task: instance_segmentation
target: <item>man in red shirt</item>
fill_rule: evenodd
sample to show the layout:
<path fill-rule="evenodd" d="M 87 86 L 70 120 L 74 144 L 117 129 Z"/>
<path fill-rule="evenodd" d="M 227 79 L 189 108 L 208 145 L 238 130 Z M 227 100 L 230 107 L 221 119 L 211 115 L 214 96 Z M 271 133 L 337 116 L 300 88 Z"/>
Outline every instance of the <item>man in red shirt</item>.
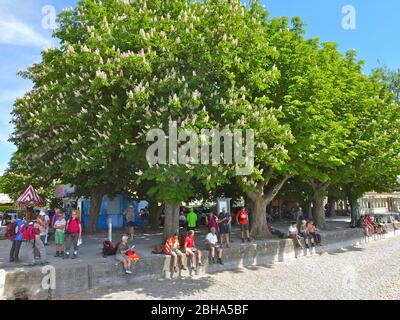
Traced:
<path fill-rule="evenodd" d="M 194 239 L 195 232 L 192 230 L 190 230 L 187 235 L 184 242 L 184 247 L 186 255 L 190 257 L 191 264 L 191 268 L 194 270 L 196 269 L 195 266 L 195 257 L 197 257 L 197 265 L 200 266 L 202 265 L 201 260 L 201 251 L 195 247 L 195 237 Z"/>
<path fill-rule="evenodd" d="M 236 213 L 236 220 L 237 224 L 239 224 L 241 228 L 242 241 L 244 244 L 246 238 L 248 242 L 252 242 L 251 241 L 249 233 L 249 225 L 248 212 L 244 209 L 246 208 L 242 207 L 241 210 Z"/>

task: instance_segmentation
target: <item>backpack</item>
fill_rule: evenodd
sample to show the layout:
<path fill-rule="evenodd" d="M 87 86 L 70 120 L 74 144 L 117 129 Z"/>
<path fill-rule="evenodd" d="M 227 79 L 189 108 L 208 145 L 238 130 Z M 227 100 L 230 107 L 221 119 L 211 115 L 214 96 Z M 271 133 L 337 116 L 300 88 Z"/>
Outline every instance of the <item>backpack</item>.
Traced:
<path fill-rule="evenodd" d="M 157 245 L 153 248 L 152 253 L 155 254 L 163 254 L 164 252 L 164 246 L 162 245 Z"/>
<path fill-rule="evenodd" d="M 6 235 L 8 239 L 14 239 L 16 237 L 17 233 L 17 229 L 18 225 L 16 221 L 15 221 L 8 225 Z"/>
<path fill-rule="evenodd" d="M 35 230 L 34 226 L 32 222 L 28 223 L 26 223 L 21 226 L 21 232 L 23 240 L 34 240 L 35 238 Z"/>
<path fill-rule="evenodd" d="M 105 240 L 104 242 L 103 240 L 103 247 L 102 251 L 103 253 L 103 257 L 108 256 L 115 255 L 120 244 L 120 242 L 119 242 L 115 245 L 110 241 L 109 240 Z"/>

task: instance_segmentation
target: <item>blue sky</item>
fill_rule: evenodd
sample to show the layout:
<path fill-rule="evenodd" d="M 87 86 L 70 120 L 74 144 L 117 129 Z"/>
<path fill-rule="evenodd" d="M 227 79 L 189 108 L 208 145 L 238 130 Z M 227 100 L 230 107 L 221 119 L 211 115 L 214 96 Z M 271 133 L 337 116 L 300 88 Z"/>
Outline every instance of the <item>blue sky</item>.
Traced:
<path fill-rule="evenodd" d="M 360 59 L 366 60 L 365 73 L 378 65 L 378 60 L 392 68 L 400 68 L 400 42 L 398 36 L 400 29 L 400 20 L 398 16 L 400 12 L 400 0 L 271 0 L 261 0 L 272 16 L 300 16 L 307 25 L 307 37 L 318 37 L 323 41 L 333 41 L 339 43 L 339 49 L 344 52 L 350 49 L 357 49 Z M 64 7 L 74 6 L 77 0 L 0 0 L 0 175 L 4 171 L 15 147 L 6 141 L 13 130 L 10 124 L 12 105 L 15 98 L 21 96 L 31 87 L 31 83 L 18 77 L 16 73 L 33 63 L 40 61 L 40 51 L 57 43 L 57 41 L 51 38 L 51 29 L 44 28 L 42 22 L 46 20 L 46 6 L 53 6 L 58 14 Z M 355 30 L 346 30 L 342 28 L 342 8 L 346 5 L 354 6 L 356 17 Z"/>

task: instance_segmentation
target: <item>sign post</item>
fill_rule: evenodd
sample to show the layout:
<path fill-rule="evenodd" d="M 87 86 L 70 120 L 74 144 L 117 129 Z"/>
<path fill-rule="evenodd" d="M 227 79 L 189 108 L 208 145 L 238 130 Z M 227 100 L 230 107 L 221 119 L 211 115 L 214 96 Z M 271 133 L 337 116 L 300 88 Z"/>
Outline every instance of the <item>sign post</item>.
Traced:
<path fill-rule="evenodd" d="M 112 242 L 112 220 L 110 217 L 108 220 L 108 237 L 110 242 Z"/>

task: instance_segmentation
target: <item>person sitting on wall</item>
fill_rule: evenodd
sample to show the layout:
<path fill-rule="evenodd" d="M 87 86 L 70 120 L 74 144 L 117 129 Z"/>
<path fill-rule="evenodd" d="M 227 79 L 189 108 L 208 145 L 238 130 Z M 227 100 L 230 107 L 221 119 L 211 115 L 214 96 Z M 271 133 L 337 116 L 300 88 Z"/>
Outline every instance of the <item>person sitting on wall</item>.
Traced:
<path fill-rule="evenodd" d="M 306 227 L 307 227 L 307 231 L 308 233 L 312 238 L 316 244 L 321 245 L 321 235 L 316 232 L 317 230 L 317 229 L 314 224 L 314 222 L 311 218 L 311 220 L 309 220 Z"/>
<path fill-rule="evenodd" d="M 177 232 L 175 232 L 173 236 L 169 237 L 166 241 L 164 248 L 164 252 L 168 255 L 171 255 L 171 258 L 174 272 L 178 272 L 177 263 L 178 257 L 179 257 L 182 271 L 183 270 L 187 270 L 184 264 L 184 254 L 180 251 L 179 236 Z"/>
<path fill-rule="evenodd" d="M 218 239 L 216 233 L 216 229 L 215 227 L 211 227 L 210 232 L 207 234 L 206 239 L 206 244 L 210 254 L 211 260 L 214 265 L 215 261 L 215 251 L 217 251 L 218 259 L 218 263 L 222 265 L 223 265 L 222 258 L 222 250 L 223 252 L 221 245 L 218 244 Z"/>
<path fill-rule="evenodd" d="M 309 248 L 312 246 L 315 246 L 315 244 L 313 240 L 313 237 L 308 233 L 307 226 L 307 221 L 305 220 L 301 220 L 298 225 L 298 232 L 299 234 L 304 240 L 306 247 Z"/>
<path fill-rule="evenodd" d="M 190 257 L 191 264 L 191 268 L 194 270 L 196 269 L 195 266 L 195 258 L 197 258 L 197 266 L 202 266 L 201 259 L 201 252 L 200 250 L 196 248 L 195 241 L 195 233 L 193 230 L 189 230 L 189 231 L 185 239 L 184 244 L 185 254 Z"/>
<path fill-rule="evenodd" d="M 116 251 L 115 259 L 120 262 L 123 266 L 126 274 L 132 274 L 132 271 L 130 270 L 131 266 L 131 261 L 128 256 L 127 253 L 132 249 L 128 247 L 128 243 L 129 237 L 124 235 L 121 240 L 117 248 L 117 253 Z"/>
<path fill-rule="evenodd" d="M 300 241 L 300 236 L 298 235 L 297 222 L 292 222 L 288 229 L 288 234 L 290 238 L 292 238 L 295 245 L 296 246 L 303 248 L 304 248 L 303 244 Z"/>

